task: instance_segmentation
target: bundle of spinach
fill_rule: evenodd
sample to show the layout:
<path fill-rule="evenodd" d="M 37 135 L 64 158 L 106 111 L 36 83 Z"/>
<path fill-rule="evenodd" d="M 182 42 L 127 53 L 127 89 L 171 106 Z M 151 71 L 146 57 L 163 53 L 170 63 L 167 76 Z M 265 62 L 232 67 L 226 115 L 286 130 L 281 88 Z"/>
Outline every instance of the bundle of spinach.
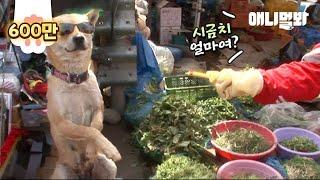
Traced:
<path fill-rule="evenodd" d="M 245 128 L 240 128 L 229 132 L 225 132 L 220 135 L 216 140 L 215 138 L 215 143 L 223 148 L 228 149 L 228 150 L 233 152 L 249 154 L 256 153 L 264 152 L 270 148 L 270 146 L 263 136 L 256 132 L 256 131 L 244 129 Z"/>
<path fill-rule="evenodd" d="M 156 173 L 153 179 L 214 179 L 215 175 L 212 169 L 206 165 L 197 161 L 185 156 L 179 155 L 172 155 L 166 160 L 161 164 L 157 166 Z"/>
<path fill-rule="evenodd" d="M 320 179 L 320 165 L 316 163 L 313 159 L 304 157 L 299 157 L 297 156 L 293 158 L 284 162 L 283 164 L 286 169 L 288 176 L 289 179 Z"/>
<path fill-rule="evenodd" d="M 298 151 L 301 152 L 315 152 L 319 150 L 318 146 L 310 139 L 306 137 L 302 137 L 298 136 L 291 139 L 285 140 L 279 143 L 282 145 L 292 150 Z"/>
<path fill-rule="evenodd" d="M 150 153 L 159 152 L 165 155 L 168 155 L 178 153 L 184 153 L 193 156 L 199 156 L 201 151 L 202 150 L 206 140 L 210 139 L 210 134 L 209 129 L 217 120 L 232 119 L 236 118 L 236 114 L 234 109 L 231 104 L 226 101 L 219 98 L 213 98 L 203 101 L 195 102 L 173 96 L 167 96 L 160 102 L 156 102 L 150 115 L 141 123 L 139 127 L 134 133 L 134 135 L 145 153 Z"/>

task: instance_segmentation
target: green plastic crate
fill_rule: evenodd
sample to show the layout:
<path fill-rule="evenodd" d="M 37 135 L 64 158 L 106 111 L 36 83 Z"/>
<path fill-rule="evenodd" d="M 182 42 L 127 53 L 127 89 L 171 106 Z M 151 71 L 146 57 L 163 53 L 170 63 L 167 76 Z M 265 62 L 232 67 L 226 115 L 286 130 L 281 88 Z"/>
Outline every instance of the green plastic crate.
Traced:
<path fill-rule="evenodd" d="M 211 97 L 216 96 L 216 92 L 213 87 L 210 83 L 208 79 L 184 75 L 179 75 L 181 76 L 174 76 L 166 77 L 164 78 L 165 84 L 165 89 L 167 94 L 169 95 L 173 95 L 182 97 L 190 99 L 196 98 L 197 99 L 206 99 Z"/>

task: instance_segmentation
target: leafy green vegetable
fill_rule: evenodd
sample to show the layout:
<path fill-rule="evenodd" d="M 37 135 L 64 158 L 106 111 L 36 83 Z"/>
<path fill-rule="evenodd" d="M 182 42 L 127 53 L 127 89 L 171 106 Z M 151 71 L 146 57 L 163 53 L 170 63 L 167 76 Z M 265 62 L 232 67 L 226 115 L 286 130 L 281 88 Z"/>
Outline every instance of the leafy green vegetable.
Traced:
<path fill-rule="evenodd" d="M 301 152 L 315 152 L 319 150 L 318 146 L 313 141 L 306 137 L 300 137 L 298 136 L 291 139 L 285 140 L 279 143 L 282 145 L 292 150 L 293 150 Z"/>
<path fill-rule="evenodd" d="M 304 157 L 298 157 L 298 156 L 284 162 L 283 164 L 287 171 L 287 172 L 289 179 L 320 179 L 320 165 L 316 163 L 313 159 Z"/>
<path fill-rule="evenodd" d="M 240 174 L 235 174 L 237 175 L 232 176 L 232 179 L 263 179 L 263 178 L 259 176 L 252 173 L 238 173 Z"/>
<path fill-rule="evenodd" d="M 248 119 L 253 120 L 255 119 L 254 114 L 262 108 L 262 106 L 254 101 L 253 98 L 248 96 L 249 97 L 240 97 L 232 99 L 231 101 L 234 106 L 239 114 L 240 114 L 240 118 L 244 119 Z"/>
<path fill-rule="evenodd" d="M 200 156 L 199 150 L 203 148 L 206 140 L 210 139 L 210 134 L 209 130 L 213 124 L 219 120 L 232 119 L 236 119 L 236 114 L 232 105 L 227 101 L 217 98 L 213 98 L 203 101 L 195 102 L 173 96 L 166 96 L 162 101 L 156 102 L 150 115 L 141 123 L 139 127 L 134 133 L 134 135 L 145 153 L 149 153 L 160 152 L 165 155 L 180 153 L 184 153 L 193 156 Z"/>
<path fill-rule="evenodd" d="M 230 120 L 235 119 L 237 118 L 237 114 L 235 109 L 231 103 L 230 102 L 220 98 L 216 97 L 212 98 L 211 98 L 197 102 L 196 106 L 198 115 L 202 118 L 203 123 L 206 123 L 208 121 L 211 123 L 208 125 L 211 125 L 222 120 Z"/>
<path fill-rule="evenodd" d="M 249 154 L 256 153 L 264 152 L 270 148 L 270 146 L 262 136 L 255 131 L 242 128 L 239 128 L 239 129 L 229 132 L 222 133 L 216 140 L 215 138 L 215 143 L 222 147 L 223 148 L 227 149 L 233 152 Z"/>
<path fill-rule="evenodd" d="M 153 179 L 212 179 L 214 178 L 214 174 L 212 169 L 204 164 L 201 163 L 188 157 L 180 155 L 172 155 L 170 157 L 157 167 L 155 177 L 154 175 Z"/>

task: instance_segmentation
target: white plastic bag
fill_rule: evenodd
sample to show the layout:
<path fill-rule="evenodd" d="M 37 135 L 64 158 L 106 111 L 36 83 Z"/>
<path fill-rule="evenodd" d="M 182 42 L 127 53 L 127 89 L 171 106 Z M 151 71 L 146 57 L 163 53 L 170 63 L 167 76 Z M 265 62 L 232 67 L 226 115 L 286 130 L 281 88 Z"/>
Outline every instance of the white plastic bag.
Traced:
<path fill-rule="evenodd" d="M 17 95 L 19 95 L 20 91 L 21 85 L 18 78 L 13 74 L 11 73 L 1 73 L 0 76 L 0 90 L 1 90 L 8 93 L 13 93 Z"/>
<path fill-rule="evenodd" d="M 148 13 L 148 2 L 145 0 L 135 0 L 135 8 L 138 13 L 143 15 L 147 15 Z"/>
<path fill-rule="evenodd" d="M 260 0 L 250 0 L 250 5 L 261 7 L 265 6 L 264 5 L 264 3 Z"/>
<path fill-rule="evenodd" d="M 320 111 L 316 111 L 306 112 L 302 107 L 295 103 L 289 102 L 283 102 L 283 103 L 267 105 L 265 106 L 259 111 L 255 113 L 254 117 L 260 121 L 258 122 L 264 125 L 273 130 L 278 128 L 285 127 L 298 127 L 310 130 L 319 134 L 320 132 Z"/>
<path fill-rule="evenodd" d="M 148 41 L 150 46 L 152 49 L 156 57 L 160 70 L 161 71 L 163 75 L 169 75 L 172 73 L 174 65 L 174 58 L 171 52 L 168 48 L 160 46 L 155 45 L 152 41 Z"/>

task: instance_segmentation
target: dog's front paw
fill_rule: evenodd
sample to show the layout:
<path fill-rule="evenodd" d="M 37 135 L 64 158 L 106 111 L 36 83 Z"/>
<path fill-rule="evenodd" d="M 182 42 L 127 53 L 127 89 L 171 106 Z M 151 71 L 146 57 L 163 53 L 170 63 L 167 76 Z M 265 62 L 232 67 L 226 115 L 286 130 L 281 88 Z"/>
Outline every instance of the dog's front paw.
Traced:
<path fill-rule="evenodd" d="M 117 161 L 121 160 L 121 156 L 119 152 L 115 146 L 106 138 L 103 135 L 102 137 L 98 142 L 98 146 L 102 152 L 104 154 L 108 157 L 107 158 L 111 159 L 116 162 Z"/>
<path fill-rule="evenodd" d="M 92 171 L 92 177 L 95 179 L 112 179 L 116 178 L 117 170 L 117 168 L 114 162 L 110 159 L 106 158 L 107 157 L 103 154 L 98 154 L 96 159 L 94 163 L 94 167 Z"/>

